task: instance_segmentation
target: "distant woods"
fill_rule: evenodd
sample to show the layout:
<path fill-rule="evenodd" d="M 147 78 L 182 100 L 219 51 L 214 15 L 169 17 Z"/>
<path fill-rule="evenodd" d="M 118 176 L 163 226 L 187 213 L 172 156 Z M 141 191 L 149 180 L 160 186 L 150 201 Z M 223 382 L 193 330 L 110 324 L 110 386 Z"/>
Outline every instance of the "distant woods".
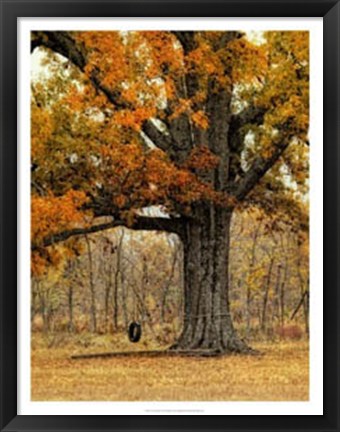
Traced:
<path fill-rule="evenodd" d="M 183 326 L 183 295 L 184 285 L 182 244 L 176 235 L 165 233 L 135 232 L 122 227 L 116 229 L 80 237 L 78 241 L 78 256 L 63 260 L 59 266 L 50 268 L 44 275 L 32 278 L 31 293 L 31 309 L 32 331 L 45 333 L 114 334 L 126 332 L 130 321 L 141 322 L 144 336 L 162 345 L 174 343 Z M 237 329 L 241 336 L 247 340 L 282 337 L 299 338 L 309 333 L 309 293 L 308 240 L 307 235 L 295 232 L 288 228 L 273 230 L 268 221 L 253 213 L 235 213 L 232 222 L 230 274 L 230 294 L 231 312 Z"/>

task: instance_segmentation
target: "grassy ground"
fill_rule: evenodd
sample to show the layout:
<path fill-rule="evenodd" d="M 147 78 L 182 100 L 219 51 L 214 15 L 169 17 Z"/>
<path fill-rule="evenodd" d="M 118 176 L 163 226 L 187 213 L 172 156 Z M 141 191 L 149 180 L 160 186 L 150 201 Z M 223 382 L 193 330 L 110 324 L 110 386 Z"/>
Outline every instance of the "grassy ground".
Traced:
<path fill-rule="evenodd" d="M 32 340 L 31 368 L 31 398 L 36 401 L 101 401 L 264 401 L 295 401 L 308 400 L 309 388 L 309 362 L 307 341 L 291 341 L 276 343 L 253 344 L 253 347 L 262 351 L 264 355 L 260 357 L 246 356 L 230 356 L 218 358 L 138 358 L 140 357 L 76 360 L 71 360 L 69 355 L 76 354 L 109 351 L 113 350 L 113 340 L 103 336 L 94 339 L 89 336 L 70 340 L 60 336 L 53 338 L 44 338 L 40 335 L 34 334 Z M 150 344 L 126 344 L 125 339 L 117 338 L 114 350 L 141 350 L 158 348 Z"/>

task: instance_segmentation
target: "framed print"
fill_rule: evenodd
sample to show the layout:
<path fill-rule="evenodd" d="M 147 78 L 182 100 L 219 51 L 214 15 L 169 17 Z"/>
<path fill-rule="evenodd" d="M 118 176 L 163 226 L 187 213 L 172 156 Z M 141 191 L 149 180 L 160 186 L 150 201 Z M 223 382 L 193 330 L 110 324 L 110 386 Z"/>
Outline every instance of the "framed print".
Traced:
<path fill-rule="evenodd" d="M 337 1 L 174 1 L 72 1 L 1 1 L 2 62 L 1 163 L 1 431 L 70 430 L 339 430 L 338 209 L 339 5 Z M 207 415 L 225 416 L 211 422 Z"/>

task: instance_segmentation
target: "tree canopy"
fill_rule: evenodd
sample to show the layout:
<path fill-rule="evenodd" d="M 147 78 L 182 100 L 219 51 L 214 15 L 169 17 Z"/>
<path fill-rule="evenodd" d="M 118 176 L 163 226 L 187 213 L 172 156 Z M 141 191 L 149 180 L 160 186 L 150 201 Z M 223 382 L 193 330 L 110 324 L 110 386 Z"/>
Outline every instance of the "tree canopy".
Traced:
<path fill-rule="evenodd" d="M 261 207 L 271 216 L 274 224 L 286 221 L 306 230 L 308 226 L 309 37 L 307 32 L 268 32 L 264 34 L 264 43 L 253 43 L 244 32 L 221 32 L 135 31 L 127 32 L 88 31 L 84 32 L 32 32 L 32 50 L 43 48 L 46 71 L 41 79 L 32 81 L 31 119 L 32 243 L 33 273 L 42 273 L 48 263 L 57 263 L 65 253 L 72 255 L 80 248 L 73 236 L 122 225 L 136 229 L 169 231 L 183 236 L 183 222 L 195 216 L 195 210 L 202 204 L 231 209 Z M 156 206 L 159 210 L 156 217 L 145 216 L 144 209 Z M 67 239 L 63 251 L 53 245 Z"/>

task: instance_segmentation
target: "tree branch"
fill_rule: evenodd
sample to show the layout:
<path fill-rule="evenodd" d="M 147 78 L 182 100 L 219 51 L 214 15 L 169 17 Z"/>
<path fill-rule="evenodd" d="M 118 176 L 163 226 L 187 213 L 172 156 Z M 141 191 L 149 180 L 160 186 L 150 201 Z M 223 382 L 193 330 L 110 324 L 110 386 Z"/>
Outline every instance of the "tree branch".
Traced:
<path fill-rule="evenodd" d="M 128 225 L 126 221 L 115 219 L 109 222 L 100 224 L 85 228 L 76 228 L 60 232 L 56 234 L 45 237 L 41 243 L 37 244 L 32 243 L 31 248 L 32 251 L 36 251 L 40 249 L 66 240 L 72 237 L 82 235 L 94 233 L 114 228 L 120 226 L 124 226 L 130 229 L 134 230 L 157 231 L 161 231 L 178 234 L 180 237 L 182 234 L 182 224 L 180 218 L 175 219 L 159 217 L 149 217 L 137 216 L 132 224 Z"/>
<path fill-rule="evenodd" d="M 31 53 L 37 46 L 44 46 L 50 49 L 68 59 L 83 72 L 87 63 L 86 54 L 70 35 L 68 32 L 62 31 L 48 31 L 44 32 L 34 32 L 31 43 Z M 102 84 L 98 76 L 98 71 L 94 70 L 89 78 L 95 88 L 106 96 L 109 102 L 117 109 L 133 109 L 130 103 L 122 100 L 120 91 L 118 89 L 114 90 L 110 89 Z M 153 143 L 163 151 L 167 151 L 170 147 L 172 143 L 171 138 L 160 132 L 150 119 L 144 122 L 142 129 L 145 134 L 150 138 Z"/>
<path fill-rule="evenodd" d="M 259 156 L 255 158 L 250 168 L 246 172 L 242 178 L 235 184 L 233 189 L 231 192 L 233 196 L 240 201 L 244 199 L 249 192 L 253 189 L 260 180 L 269 170 L 276 162 L 287 148 L 291 142 L 292 137 L 290 136 L 277 143 L 274 147 L 271 156 L 266 158 Z"/>
<path fill-rule="evenodd" d="M 264 119 L 264 116 L 267 110 L 261 107 L 255 107 L 254 104 L 243 110 L 238 114 L 232 115 L 230 123 L 230 129 L 231 133 L 233 133 L 241 128 L 247 124 L 254 124 L 258 125 L 262 123 Z"/>
<path fill-rule="evenodd" d="M 198 46 L 197 45 L 195 38 L 195 32 L 193 31 L 172 31 L 171 33 L 175 36 L 180 43 L 183 49 L 184 54 L 187 54 Z"/>
<path fill-rule="evenodd" d="M 148 120 L 144 122 L 142 126 L 142 130 L 149 139 L 160 149 L 166 152 L 168 152 L 172 145 L 174 144 L 171 137 L 161 132 L 151 120 Z"/>
<path fill-rule="evenodd" d="M 68 59 L 83 72 L 86 65 L 86 58 L 85 53 L 75 42 L 68 32 L 64 31 L 46 31 L 42 32 L 38 31 L 32 33 L 31 48 L 31 52 L 37 47 L 44 46 L 59 54 Z"/>

